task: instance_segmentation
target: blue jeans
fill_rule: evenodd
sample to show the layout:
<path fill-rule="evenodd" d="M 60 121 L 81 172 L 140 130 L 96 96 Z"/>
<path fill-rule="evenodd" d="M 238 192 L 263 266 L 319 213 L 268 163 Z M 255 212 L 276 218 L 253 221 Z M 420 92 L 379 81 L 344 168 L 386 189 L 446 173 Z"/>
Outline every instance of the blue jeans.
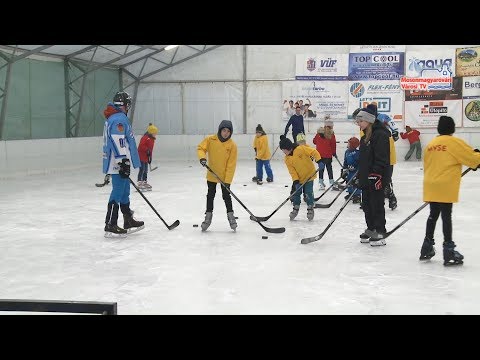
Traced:
<path fill-rule="evenodd" d="M 128 178 L 123 178 L 118 174 L 111 174 L 112 186 L 112 190 L 110 195 L 109 202 L 113 201 L 117 203 L 124 204 L 129 204 L 130 186 L 130 182 Z"/>
<path fill-rule="evenodd" d="M 303 189 L 303 193 L 305 194 L 307 202 L 307 205 L 313 205 L 314 203 L 313 185 L 314 181 L 310 180 L 304 185 Z M 294 205 L 300 205 L 301 203 L 301 191 L 299 191 L 293 196 L 292 200 Z M 297 188 L 301 186 L 302 185 L 298 183 Z"/>
<path fill-rule="evenodd" d="M 139 169 L 137 181 L 147 181 L 148 166 L 148 162 L 141 162 L 140 168 Z"/>
<path fill-rule="evenodd" d="M 269 178 L 273 180 L 273 173 L 271 169 L 270 162 L 269 160 L 256 160 L 256 173 L 258 181 L 263 179 L 263 167 L 265 167 L 265 171 L 267 175 L 267 178 Z"/>

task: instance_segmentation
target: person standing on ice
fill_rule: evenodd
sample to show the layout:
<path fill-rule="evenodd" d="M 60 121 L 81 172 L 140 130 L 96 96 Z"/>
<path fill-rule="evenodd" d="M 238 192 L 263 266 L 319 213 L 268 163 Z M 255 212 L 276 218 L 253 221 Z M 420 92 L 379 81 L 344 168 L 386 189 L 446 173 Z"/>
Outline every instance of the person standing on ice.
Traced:
<path fill-rule="evenodd" d="M 363 134 L 360 144 L 359 170 L 355 182 L 362 191 L 362 208 L 364 212 L 367 228 L 360 236 L 362 243 L 370 243 L 371 246 L 376 246 L 387 245 L 384 237 L 386 232 L 386 228 L 384 189 L 384 184 L 389 184 L 390 180 L 390 148 L 389 141 L 390 133 L 380 120 L 376 119 L 376 114 L 372 113 L 371 109 L 363 108 L 354 117 Z"/>
<path fill-rule="evenodd" d="M 295 114 L 291 116 L 285 127 L 284 136 L 286 136 L 289 130 L 290 126 L 292 126 L 292 134 L 293 142 L 296 142 L 297 136 L 300 132 L 301 133 L 305 134 L 304 123 L 304 119 L 302 115 L 301 114 L 301 108 L 300 106 L 296 106 L 295 110 Z"/>
<path fill-rule="evenodd" d="M 347 149 L 344 155 L 344 160 L 342 172 L 342 178 L 347 182 L 354 177 L 358 170 L 360 153 L 358 148 L 360 144 L 359 139 L 355 137 L 351 137 L 348 141 Z M 353 192 L 352 201 L 355 204 L 361 202 L 361 190 L 350 184 L 347 188 L 347 194 L 345 198 L 346 201 L 349 197 Z"/>
<path fill-rule="evenodd" d="M 261 125 L 262 124 L 258 124 L 256 128 L 256 134 L 253 143 L 253 147 L 255 151 L 256 169 L 256 179 L 257 185 L 263 185 L 263 168 L 265 168 L 266 176 L 267 174 L 266 181 L 269 182 L 273 182 L 273 173 L 271 168 L 270 161 L 271 155 L 268 142 L 268 138 Z"/>
<path fill-rule="evenodd" d="M 105 221 L 105 237 L 125 237 L 127 233 L 135 232 L 144 228 L 144 221 L 135 221 L 130 205 L 129 194 L 130 196 L 130 164 L 132 161 L 134 169 L 140 167 L 140 162 L 134 135 L 127 114 L 131 106 L 132 100 L 129 94 L 125 92 L 117 92 L 113 98 L 113 102 L 109 103 L 104 111 L 105 121 L 103 136 L 104 143 L 103 148 L 103 173 L 111 175 L 112 189 L 108 202 L 107 213 Z M 124 217 L 124 225 L 122 229 L 117 225 L 119 207 Z"/>
<path fill-rule="evenodd" d="M 197 147 L 197 153 L 199 161 L 202 166 L 208 165 L 223 182 L 229 188 L 232 182 L 236 168 L 237 156 L 237 145 L 231 138 L 233 131 L 233 126 L 231 121 L 227 120 L 222 120 L 218 128 L 217 134 L 207 136 Z M 207 198 L 205 218 L 201 225 L 202 231 L 206 231 L 211 223 L 213 215 L 214 201 L 218 179 L 207 169 Z M 231 229 L 236 230 L 237 224 L 233 210 L 231 196 L 228 190 L 221 186 L 223 199 L 227 210 L 227 216 Z M 207 160 L 207 153 L 208 155 L 208 163 Z"/>
<path fill-rule="evenodd" d="M 440 214 L 442 218 L 444 239 L 443 244 L 443 251 L 444 265 L 462 265 L 464 256 L 454 249 L 456 246 L 452 238 L 452 204 L 458 202 L 462 168 L 462 164 L 476 170 L 480 164 L 480 153 L 478 149 L 474 149 L 462 139 L 452 136 L 455 131 L 455 122 L 450 116 L 440 116 L 437 127 L 439 135 L 429 142 L 424 151 L 423 201 L 429 203 L 430 212 L 426 225 L 426 232 L 420 253 L 420 260 L 426 260 L 432 258 L 435 254 L 434 243 L 434 235 L 436 223 Z"/>
<path fill-rule="evenodd" d="M 151 164 L 154 145 L 155 145 L 156 136 L 158 133 L 158 129 L 154 124 L 150 123 L 145 133 L 142 137 L 139 143 L 138 147 L 138 151 L 141 164 L 138 174 L 138 188 L 143 191 L 151 191 L 152 187 L 147 181 L 148 165 Z"/>

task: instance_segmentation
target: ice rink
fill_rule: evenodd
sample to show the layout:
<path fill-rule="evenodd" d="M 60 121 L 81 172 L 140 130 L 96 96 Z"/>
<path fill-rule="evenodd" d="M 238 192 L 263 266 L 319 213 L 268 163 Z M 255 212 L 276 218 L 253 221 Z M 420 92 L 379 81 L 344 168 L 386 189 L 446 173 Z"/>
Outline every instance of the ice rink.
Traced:
<path fill-rule="evenodd" d="M 0 246 L 0 299 L 19 299 L 118 302 L 118 314 L 480 314 L 480 247 L 476 230 L 480 219 L 480 173 L 470 172 L 462 178 L 459 203 L 453 206 L 453 240 L 465 258 L 463 267 L 443 267 L 441 219 L 436 223 L 436 256 L 425 262 L 418 261 L 429 208 L 424 209 L 388 238 L 386 246 L 375 248 L 359 242 L 359 235 L 365 228 L 364 216 L 358 205 L 349 203 L 321 240 L 307 245 L 300 244 L 300 239 L 321 233 L 344 203 L 343 194 L 329 209 L 316 209 L 314 221 L 307 221 L 304 202 L 295 221 L 289 221 L 290 203 L 281 208 L 265 225 L 271 227 L 286 227 L 283 234 L 267 234 L 234 199 L 233 204 L 238 224 L 236 234 L 229 228 L 225 207 L 218 187 L 212 225 L 204 234 L 194 224 L 200 225 L 204 216 L 207 189 L 204 168 L 197 162 L 156 162 L 159 168 L 147 176 L 154 190 L 144 194 L 168 224 L 180 219 L 180 225 L 170 232 L 132 186 L 131 203 L 136 219 L 145 221 L 145 229 L 122 239 L 104 239 L 104 222 L 111 185 L 99 188 L 93 184 L 104 181 L 100 165 L 80 170 L 2 180 L 0 199 L 2 226 Z M 267 216 L 289 195 L 291 180 L 283 161 L 271 161 L 275 181 L 258 186 L 250 180 L 256 174 L 253 161 L 239 161 L 231 189 L 256 216 Z M 386 206 L 388 231 L 422 205 L 422 163 L 400 161 L 395 167 L 393 178 L 399 208 L 393 211 Z M 320 203 L 329 203 L 338 192 L 330 191 L 321 199 Z M 334 162 L 335 179 L 339 176 L 339 165 Z M 315 180 L 315 196 L 321 195 Z M 131 177 L 136 181 L 136 169 Z M 120 214 L 119 225 L 124 223 Z"/>

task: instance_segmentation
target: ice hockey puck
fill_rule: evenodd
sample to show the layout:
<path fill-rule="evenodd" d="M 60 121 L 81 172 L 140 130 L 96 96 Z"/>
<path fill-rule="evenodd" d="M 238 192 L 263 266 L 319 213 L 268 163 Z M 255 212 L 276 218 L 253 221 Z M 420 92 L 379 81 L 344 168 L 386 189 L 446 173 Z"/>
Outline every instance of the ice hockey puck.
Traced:
<path fill-rule="evenodd" d="M 245 183 L 243 186 L 247 186 Z"/>
<path fill-rule="evenodd" d="M 268 239 L 268 236 L 262 236 L 262 239 Z"/>
<path fill-rule="evenodd" d="M 239 218 L 235 216 L 235 219 L 237 219 Z"/>
<path fill-rule="evenodd" d="M 198 224 L 194 224 L 193 227 L 198 227 Z"/>
<path fill-rule="evenodd" d="M 285 187 L 288 187 L 288 185 L 285 185 Z"/>

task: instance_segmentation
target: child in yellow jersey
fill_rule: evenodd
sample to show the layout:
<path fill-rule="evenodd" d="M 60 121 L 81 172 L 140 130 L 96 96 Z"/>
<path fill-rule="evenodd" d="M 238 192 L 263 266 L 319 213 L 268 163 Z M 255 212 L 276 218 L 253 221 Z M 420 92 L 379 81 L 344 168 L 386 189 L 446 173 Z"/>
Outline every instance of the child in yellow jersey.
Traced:
<path fill-rule="evenodd" d="M 452 135 L 455 131 L 455 122 L 450 116 L 440 116 L 437 128 L 440 135 L 431 140 L 424 150 L 424 166 L 423 199 L 430 204 L 430 213 L 427 221 L 425 238 L 421 249 L 420 260 L 427 260 L 435 255 L 434 243 L 434 235 L 436 223 L 440 214 L 442 218 L 444 239 L 443 248 L 444 265 L 462 265 L 464 256 L 454 249 L 456 245 L 452 239 L 452 203 L 458 202 L 462 164 L 476 170 L 480 163 L 480 153 L 471 147 L 463 140 Z"/>
<path fill-rule="evenodd" d="M 261 125 L 262 124 L 258 124 L 256 128 L 256 135 L 254 139 L 253 146 L 256 156 L 255 155 L 256 165 L 256 181 L 258 185 L 262 185 L 263 175 L 263 168 L 264 166 L 267 177 L 267 182 L 273 182 L 273 173 L 270 165 L 270 161 L 271 155 L 268 142 L 268 138 Z"/>
<path fill-rule="evenodd" d="M 303 145 L 293 144 L 289 139 L 282 135 L 280 142 L 280 149 L 284 152 L 285 156 L 284 161 L 292 178 L 296 190 L 303 184 L 303 193 L 305 194 L 307 205 L 307 218 L 311 221 L 314 217 L 314 206 L 313 183 L 316 175 L 315 171 L 316 169 L 312 161 L 312 157 L 317 163 L 322 159 L 320 155 L 316 149 L 307 145 Z M 300 196 L 300 191 L 298 191 L 293 198 L 293 210 L 290 214 L 290 220 L 294 220 L 298 213 L 301 201 Z"/>
<path fill-rule="evenodd" d="M 231 138 L 233 131 L 233 126 L 231 121 L 227 120 L 222 120 L 218 128 L 217 134 L 208 136 L 197 146 L 197 155 L 202 166 L 207 165 L 207 153 L 208 155 L 208 165 L 217 176 L 230 188 L 236 168 L 237 156 L 237 145 Z M 205 219 L 201 225 L 202 231 L 206 231 L 210 225 L 212 220 L 215 194 L 216 194 L 216 187 L 218 180 L 211 172 L 207 170 L 207 187 L 208 187 Z M 221 186 L 223 199 L 225 203 L 227 212 L 227 216 L 231 229 L 236 230 L 237 225 L 233 211 L 231 196 L 228 190 Z"/>

